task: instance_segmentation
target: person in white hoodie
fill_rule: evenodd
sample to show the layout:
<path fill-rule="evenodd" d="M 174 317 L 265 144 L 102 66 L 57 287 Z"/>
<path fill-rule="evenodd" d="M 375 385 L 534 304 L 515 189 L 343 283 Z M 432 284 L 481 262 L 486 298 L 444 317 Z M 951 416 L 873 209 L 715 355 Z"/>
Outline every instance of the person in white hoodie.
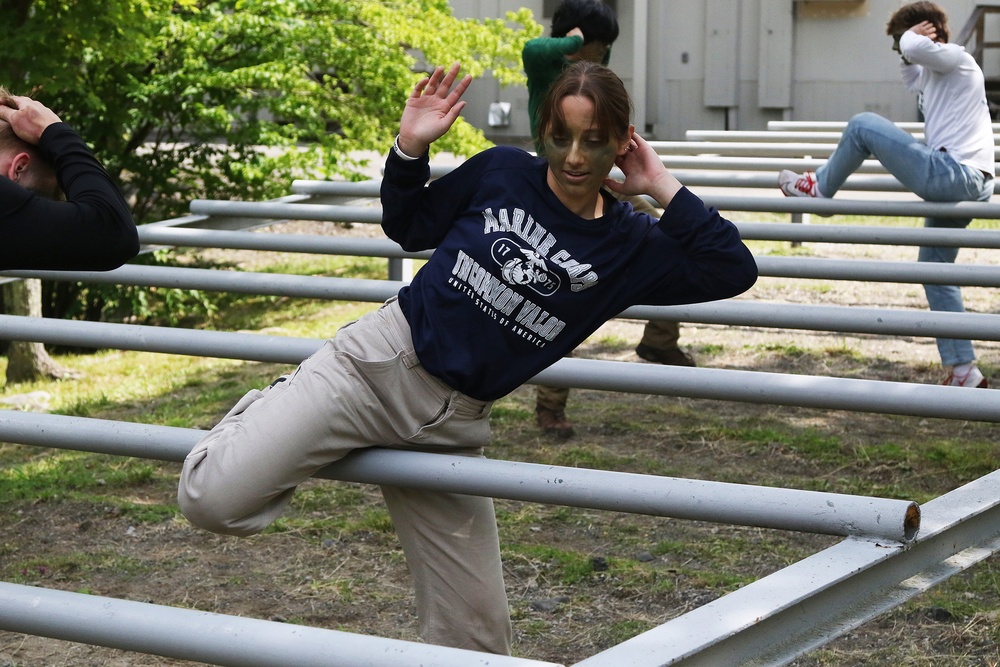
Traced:
<path fill-rule="evenodd" d="M 898 9 L 888 21 L 887 34 L 894 38 L 893 49 L 901 55 L 901 76 L 908 90 L 918 93 L 919 107 L 925 119 L 925 141 L 921 141 L 881 116 L 868 112 L 855 115 L 849 122 L 836 149 L 827 162 L 812 173 L 799 174 L 785 169 L 779 176 L 779 186 L 786 196 L 833 197 L 848 177 L 868 158 L 873 156 L 907 188 L 928 202 L 989 201 L 994 189 L 995 165 L 992 121 L 985 93 L 984 74 L 974 58 L 961 46 L 948 43 L 947 15 L 933 2 L 913 2 Z M 948 372 L 945 385 L 986 388 L 989 384 L 977 366 L 974 348 L 970 340 L 937 338 L 941 360 Z M 924 284 L 930 310 L 964 312 L 961 288 L 954 286 Z M 920 247 L 918 261 L 954 263 L 958 247 Z M 924 227 L 966 228 L 972 219 L 947 218 L 925 218 Z"/>

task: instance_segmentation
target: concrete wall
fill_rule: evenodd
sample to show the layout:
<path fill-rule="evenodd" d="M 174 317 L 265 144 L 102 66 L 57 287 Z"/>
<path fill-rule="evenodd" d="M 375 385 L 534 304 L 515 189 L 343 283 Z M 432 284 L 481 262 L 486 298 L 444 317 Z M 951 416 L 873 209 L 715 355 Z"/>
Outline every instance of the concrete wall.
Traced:
<path fill-rule="evenodd" d="M 897 0 L 617 0 L 621 34 L 612 51 L 611 67 L 621 76 L 637 105 L 636 125 L 649 139 L 682 140 L 687 129 L 764 129 L 769 120 L 846 120 L 859 111 L 874 111 L 897 121 L 917 120 L 916 98 L 901 86 L 897 59 L 884 28 L 889 15 L 902 3 Z M 480 80 L 471 88 L 466 118 L 499 143 L 523 143 L 528 134 L 526 89 L 521 86 L 502 89 L 493 81 Z M 548 34 L 549 20 L 542 18 L 543 0 L 451 0 L 452 8 L 459 17 L 499 17 L 521 6 L 531 9 Z M 977 5 L 1000 5 L 1000 0 L 955 0 L 940 3 L 949 13 L 952 37 L 956 37 Z M 488 128 L 488 105 L 495 100 L 511 103 L 511 125 L 507 128 Z M 986 75 L 1000 75 L 1000 51 L 986 53 Z M 989 17 L 986 24 L 986 41 L 1000 40 L 1000 17 Z"/>

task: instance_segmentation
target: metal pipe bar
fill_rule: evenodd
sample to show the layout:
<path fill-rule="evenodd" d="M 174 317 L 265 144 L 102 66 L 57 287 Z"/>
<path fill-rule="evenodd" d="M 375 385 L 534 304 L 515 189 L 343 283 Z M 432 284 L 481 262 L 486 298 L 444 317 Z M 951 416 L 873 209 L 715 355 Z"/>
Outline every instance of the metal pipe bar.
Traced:
<path fill-rule="evenodd" d="M 851 379 L 791 375 L 723 369 L 664 367 L 653 365 L 578 359 L 562 359 L 527 382 L 536 384 L 721 400 L 806 407 L 996 422 L 1000 421 L 1000 392 L 962 392 L 950 387 Z M 237 343 L 248 348 L 246 355 L 262 360 L 296 363 L 298 355 L 307 356 L 313 349 L 306 340 L 289 343 L 294 351 L 275 352 L 276 341 L 264 340 L 256 351 L 249 341 Z M 192 340 L 189 347 L 184 348 L 176 341 L 166 340 L 162 349 L 146 332 L 121 328 L 124 349 L 143 349 L 194 354 L 200 341 Z M 39 333 L 37 321 L 33 332 L 23 326 L 29 318 L 15 322 L 13 316 L 3 316 L 0 322 L 3 327 L 20 325 L 28 337 L 49 339 L 50 334 Z M 102 325 L 91 322 L 89 336 L 94 346 L 107 347 L 110 338 L 101 342 L 96 337 Z M 74 340 L 70 333 L 55 327 L 51 340 Z M 244 356 L 237 350 L 231 350 L 220 356 Z M 219 349 L 223 338 L 211 342 L 213 349 Z M 209 332 L 202 332 L 197 338 L 211 339 Z"/>
<path fill-rule="evenodd" d="M 168 227 L 152 227 L 145 225 L 138 228 L 140 242 L 175 246 L 229 248 L 323 254 L 410 258 L 429 258 L 433 251 L 409 252 L 402 250 L 398 244 L 388 239 L 378 239 L 296 234 L 257 234 L 246 231 L 229 231 Z M 788 223 L 737 222 L 735 224 L 744 240 L 757 240 L 863 244 L 1000 248 L 1000 232 L 992 230 L 915 227 L 911 228 L 853 225 L 807 225 Z M 316 219 L 324 219 L 321 212 L 317 212 Z M 366 207 L 342 207 L 352 209 Z M 337 214 L 348 215 L 349 211 Z"/>
<path fill-rule="evenodd" d="M 780 195 L 776 173 L 759 173 L 748 171 L 727 171 L 693 168 L 691 169 L 671 169 L 675 177 L 686 186 L 697 187 L 749 188 L 772 189 L 776 195 Z M 847 178 L 841 190 L 888 192 L 910 192 L 894 177 L 887 174 L 855 174 Z M 439 178 L 453 170 L 458 165 L 432 165 L 430 169 L 431 178 Z M 611 178 L 623 179 L 623 174 L 615 167 L 611 172 Z M 203 212 L 201 208 L 195 209 L 192 201 L 192 211 Z"/>
<path fill-rule="evenodd" d="M 790 131 L 800 130 L 813 131 L 841 131 L 847 126 L 847 121 L 792 121 L 772 120 L 767 122 L 767 130 Z M 894 124 L 898 127 L 908 131 L 923 131 L 925 124 L 919 121 L 901 121 Z M 994 133 L 1000 133 L 1000 123 L 993 122 L 991 126 Z"/>
<path fill-rule="evenodd" d="M 919 507 L 911 501 L 675 478 L 640 474 L 485 459 L 442 454 L 375 448 L 356 452 L 318 472 L 316 476 L 328 479 L 412 488 L 604 510 L 833 535 L 868 535 L 901 542 L 912 540 L 919 530 Z M 205 432 L 199 430 L 0 410 L 0 439 L 14 443 L 181 462 Z"/>
<path fill-rule="evenodd" d="M 772 120 L 767 122 L 767 129 L 778 131 L 841 131 L 847 126 L 847 121 L 790 121 Z M 911 122 L 904 121 L 895 123 L 896 126 L 907 131 L 922 131 L 926 125 L 922 122 L 916 121 Z M 993 126 L 994 131 L 1000 131 L 1000 124 L 994 123 Z"/>
<path fill-rule="evenodd" d="M 673 175 L 684 185 L 690 187 L 755 188 L 770 189 L 779 194 L 777 175 L 770 173 L 733 172 L 714 172 L 707 170 L 672 170 Z M 847 191 L 888 192 L 910 192 L 894 176 L 864 174 L 849 176 L 841 189 Z M 611 177 L 616 177 L 614 169 Z"/>
<path fill-rule="evenodd" d="M 370 238 L 272 233 L 263 234 L 246 231 L 223 231 L 187 228 L 149 228 L 144 225 L 138 228 L 140 242 L 185 247 L 225 248 L 338 255 L 394 258 L 425 259 L 431 257 L 432 251 L 412 252 L 405 251 L 394 241 L 384 238 Z"/>
<path fill-rule="evenodd" d="M 776 196 L 761 197 L 749 196 L 730 196 L 707 194 L 702 197 L 707 204 L 723 210 L 805 213 L 809 212 L 825 215 L 863 215 L 917 217 L 937 216 L 1000 219 L 1000 206 L 990 202 L 963 202 L 949 203 L 914 201 L 886 201 L 838 199 L 792 198 Z M 379 197 L 379 181 L 368 181 L 353 183 L 330 181 L 314 181 L 298 180 L 293 182 L 293 190 L 300 193 L 321 195 L 330 192 L 361 196 Z M 765 185 L 777 189 L 776 180 L 772 178 L 769 182 L 756 181 L 758 186 Z M 738 183 L 724 182 L 725 187 L 739 187 Z M 689 147 L 686 142 L 673 142 Z"/>
<path fill-rule="evenodd" d="M 380 224 L 382 215 L 381 207 L 346 206 L 300 203 L 207 200 L 196 199 L 191 201 L 190 209 L 194 214 L 214 216 L 235 216 L 249 218 L 316 220 L 342 222 L 364 222 Z"/>
<path fill-rule="evenodd" d="M 991 314 L 939 312 L 916 310 L 892 310 L 731 300 L 711 303 L 671 306 L 636 306 L 625 310 L 620 316 L 631 319 L 678 321 L 694 323 L 883 335 L 901 335 L 944 338 L 962 337 L 975 340 L 1000 340 L 1000 315 Z M 138 325 L 27 317 L 0 314 L 0 339 L 33 341 L 51 345 L 82 346 L 101 349 L 105 348 L 295 364 L 312 354 L 321 344 L 322 340 L 214 331 L 188 330 Z"/>
<path fill-rule="evenodd" d="M 381 178 L 355 182 L 321 180 L 297 179 L 292 182 L 291 189 L 293 193 L 322 196 L 371 197 L 377 198 L 380 196 Z"/>
<path fill-rule="evenodd" d="M 955 247 L 1000 249 L 1000 231 L 994 230 L 915 227 L 911 228 L 853 225 L 806 225 L 795 223 L 764 223 L 735 221 L 743 240 L 752 240 L 889 245 Z"/>
<path fill-rule="evenodd" d="M 675 367 L 624 362 L 564 358 L 532 378 L 530 382 L 552 386 L 613 391 L 628 387 L 627 391 L 643 394 L 664 395 L 812 408 L 969 420 L 1000 423 L 1000 392 L 962 392 L 961 388 L 896 382 L 783 374 L 723 369 Z"/>
<path fill-rule="evenodd" d="M 278 664 L 299 667 L 411 667 L 415 665 L 432 665 L 444 667 L 559 667 L 553 663 L 318 628 L 55 590 L 0 582 L 0 629 L 51 638 L 210 664 L 237 667 L 273 667 Z"/>
<path fill-rule="evenodd" d="M 693 168 L 688 170 L 680 169 L 672 169 L 673 173 L 683 185 L 693 187 L 746 188 L 772 189 L 777 196 L 779 192 L 776 174 L 718 170 Z M 893 176 L 886 174 L 854 174 L 847 178 L 841 190 L 854 191 L 909 193 L 908 189 Z M 455 169 L 458 165 L 445 164 L 443 165 L 431 165 L 430 172 L 431 178 L 438 178 Z M 611 177 L 621 179 L 624 175 L 615 167 L 611 173 Z M 1000 184 L 994 184 L 994 192 L 1000 192 Z M 203 208 L 196 211 L 202 212 Z"/>
<path fill-rule="evenodd" d="M 841 131 L 790 131 L 768 130 L 686 130 L 685 138 L 692 141 L 712 141 L 719 142 L 734 141 L 738 142 L 755 141 L 806 143 L 838 143 L 842 135 Z M 923 132 L 912 133 L 917 139 L 924 139 Z"/>
<path fill-rule="evenodd" d="M 759 276 L 773 277 L 902 283 L 935 284 L 989 287 L 1000 287 L 1000 266 L 861 260 L 841 260 L 816 258 L 756 256 Z"/>
<path fill-rule="evenodd" d="M 572 667 L 648 667 L 675 666 L 736 667 L 746 665 L 782 665 L 910 599 L 1000 550 L 1000 501 L 996 493 L 1000 477 L 999 470 L 922 505 L 922 527 L 916 540 L 903 548 L 866 539 L 849 538 L 844 541 L 603 652 L 577 663 Z"/>
<path fill-rule="evenodd" d="M 779 157 L 732 155 L 661 155 L 661 162 L 670 170 L 688 169 L 742 171 L 762 171 L 775 172 L 787 169 L 799 172 L 809 171 L 814 172 L 828 160 L 822 158 L 798 156 L 792 157 Z M 878 160 L 866 160 L 852 173 L 867 174 L 889 174 L 888 170 Z"/>
<path fill-rule="evenodd" d="M 975 340 L 1000 340 L 1000 315 L 980 313 L 868 308 L 849 306 L 820 306 L 737 300 L 728 300 L 708 303 L 673 306 L 634 306 L 623 312 L 621 316 L 641 320 L 661 320 L 734 326 L 760 327 L 845 333 L 944 338 L 963 338 Z"/>
<path fill-rule="evenodd" d="M 652 141 L 648 142 L 657 153 L 664 155 L 704 154 L 709 155 L 742 155 L 752 157 L 830 157 L 837 144 L 829 143 L 782 142 L 758 141 L 689 141 Z M 1000 158 L 1000 145 L 994 149 L 994 158 Z"/>
<path fill-rule="evenodd" d="M 101 284 L 123 284 L 183 289 L 196 289 L 213 291 L 334 300 L 357 300 L 379 302 L 386 300 L 397 292 L 402 283 L 382 280 L 337 278 L 188 268 L 126 265 L 112 271 L 102 272 L 19 271 L 2 272 L 2 275 L 58 281 L 77 281 Z"/>
<path fill-rule="evenodd" d="M 788 213 L 813 213 L 826 216 L 845 215 L 911 217 L 946 217 L 996 219 L 1000 216 L 1000 206 L 992 202 L 964 202 L 946 203 L 918 201 L 852 200 L 848 199 L 742 195 L 725 195 L 706 193 L 702 198 L 706 205 L 713 206 L 722 211 L 742 211 Z"/>
<path fill-rule="evenodd" d="M 1000 204 L 989 202 L 956 202 L 952 203 L 913 201 L 885 201 L 838 199 L 815 199 L 803 197 L 790 197 L 743 195 L 722 195 L 707 193 L 702 198 L 707 205 L 728 211 L 759 211 L 781 213 L 818 213 L 822 215 L 862 215 L 916 217 L 967 218 L 1000 219 Z M 268 204 L 268 210 L 261 209 L 255 213 L 254 202 L 234 202 L 210 200 L 195 200 L 191 206 L 213 210 L 215 215 L 234 214 L 238 211 L 245 216 L 256 215 L 262 217 L 275 212 L 288 219 L 306 220 L 368 222 L 381 224 L 381 209 L 376 207 L 318 205 L 302 204 L 286 211 L 281 204 Z M 956 230 L 934 229 L 927 232 L 967 232 L 971 230 Z"/>
<path fill-rule="evenodd" d="M 709 169 L 735 171 L 761 171 L 776 172 L 786 168 L 797 172 L 814 171 L 827 161 L 821 158 L 788 157 L 725 156 L 703 155 L 663 155 L 660 160 L 669 170 L 694 169 Z M 884 166 L 876 160 L 865 160 L 854 173 L 888 174 Z"/>
<path fill-rule="evenodd" d="M 362 300 L 381 301 L 393 294 L 383 286 L 389 281 L 306 276 L 157 266 L 126 265 L 115 270 L 103 272 L 71 271 L 39 271 L 15 270 L 0 272 L 0 276 L 60 281 L 76 281 L 97 284 L 123 284 L 172 288 L 339 300 L 350 300 L 349 294 L 368 293 L 370 297 Z M 888 262 L 869 260 L 840 260 L 812 258 L 757 256 L 756 260 L 760 276 L 791 278 L 933 284 L 990 287 L 1000 287 L 1000 266 L 987 266 L 909 262 Z"/>
<path fill-rule="evenodd" d="M 0 340 L 22 340 L 54 345 L 138 351 L 275 363 L 298 364 L 318 350 L 325 341 L 317 339 L 205 330 L 192 330 L 167 327 L 0 315 Z"/>

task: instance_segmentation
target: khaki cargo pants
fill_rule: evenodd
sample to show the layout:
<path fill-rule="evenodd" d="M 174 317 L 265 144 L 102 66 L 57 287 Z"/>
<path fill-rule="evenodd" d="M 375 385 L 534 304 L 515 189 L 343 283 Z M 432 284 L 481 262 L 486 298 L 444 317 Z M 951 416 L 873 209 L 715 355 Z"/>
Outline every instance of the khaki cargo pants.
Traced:
<path fill-rule="evenodd" d="M 422 369 L 413 351 L 409 328 L 394 298 L 377 310 L 346 326 L 291 374 L 261 391 L 252 389 L 193 449 L 184 461 L 177 498 L 184 515 L 195 525 L 214 532 L 243 536 L 260 532 L 282 513 L 297 486 L 328 464 L 357 449 L 380 446 L 480 457 L 490 437 L 489 418 L 491 403 L 475 400 L 451 389 Z M 425 642 L 501 654 L 510 654 L 511 628 L 492 498 L 383 486 L 382 491 L 414 581 L 417 612 Z"/>

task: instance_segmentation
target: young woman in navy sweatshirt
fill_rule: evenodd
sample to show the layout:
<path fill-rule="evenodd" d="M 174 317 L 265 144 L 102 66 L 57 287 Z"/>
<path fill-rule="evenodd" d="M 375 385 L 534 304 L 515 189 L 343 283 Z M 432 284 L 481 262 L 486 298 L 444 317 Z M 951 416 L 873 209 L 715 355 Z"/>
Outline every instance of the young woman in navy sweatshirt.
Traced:
<path fill-rule="evenodd" d="M 261 391 L 251 390 L 186 458 L 178 493 L 182 509 L 193 523 L 213 531 L 241 536 L 259 532 L 283 512 L 296 486 L 324 466 L 359 448 L 388 447 L 481 457 L 489 439 L 490 405 L 575 348 L 604 322 L 633 304 L 680 304 L 728 298 L 746 291 L 758 277 L 755 263 L 734 226 L 681 185 L 629 123 L 630 102 L 620 79 L 602 65 L 580 62 L 569 68 L 553 87 L 540 120 L 546 158 L 504 146 L 486 150 L 429 185 L 428 146 L 450 129 L 461 111 L 470 76 L 458 80 L 458 66 L 437 69 L 414 88 L 402 116 L 399 134 L 386 162 L 381 195 L 384 232 L 408 250 L 437 249 L 410 284 L 379 309 L 346 326 L 294 372 Z M 422 635 L 427 642 L 502 654 L 510 653 L 511 630 L 492 498 L 385 486 L 382 490 L 414 580 Z M 614 198 L 608 191 L 651 195 L 665 211 L 659 221 Z M 615 164 L 626 175 L 623 183 L 607 179 Z"/>

